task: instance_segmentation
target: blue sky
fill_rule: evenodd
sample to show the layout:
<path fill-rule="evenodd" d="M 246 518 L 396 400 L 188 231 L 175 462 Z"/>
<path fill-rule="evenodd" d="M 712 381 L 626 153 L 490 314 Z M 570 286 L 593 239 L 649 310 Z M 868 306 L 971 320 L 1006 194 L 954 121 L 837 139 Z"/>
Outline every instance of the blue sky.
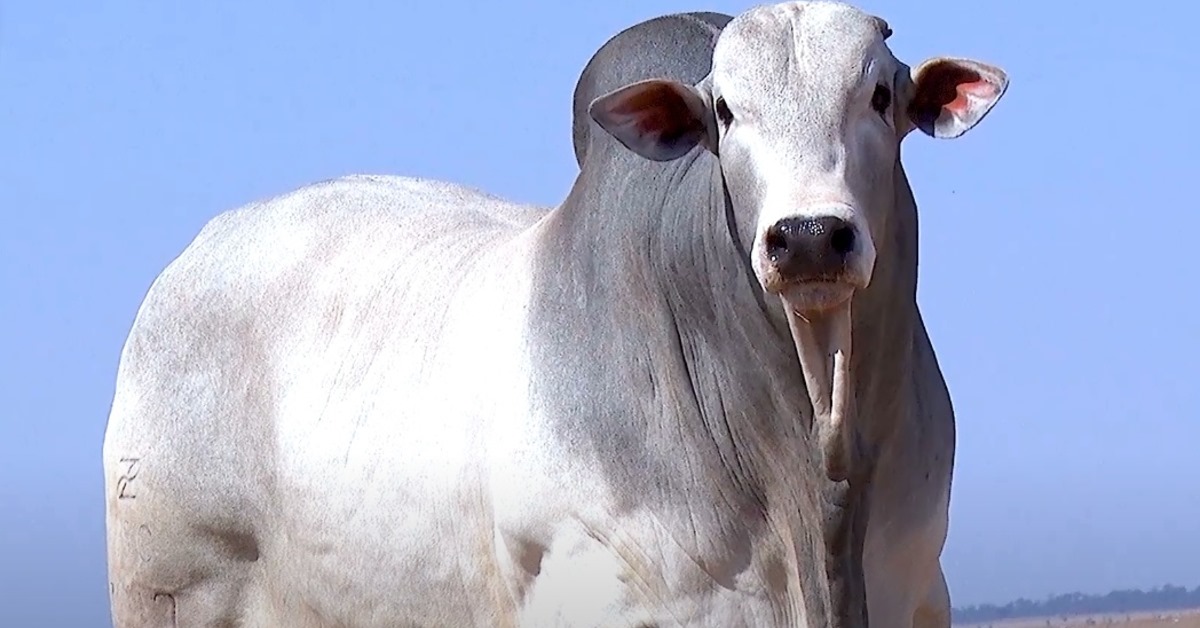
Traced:
<path fill-rule="evenodd" d="M 584 63 L 609 36 L 640 19 L 681 10 L 739 12 L 750 4 L 731 0 L 440 2 L 170 2 L 78 1 L 5 3 L 0 15 L 0 533 L 0 625 L 27 627 L 108 627 L 100 449 L 120 349 L 141 298 L 156 275 L 216 213 L 310 182 L 353 172 L 413 174 L 462 182 L 521 201 L 552 205 L 564 197 L 575 170 L 570 141 L 571 92 Z M 938 141 L 915 135 L 906 143 L 906 162 L 922 212 L 920 301 L 958 411 L 959 440 L 950 536 L 944 559 L 956 605 L 1067 591 L 1200 583 L 1200 387 L 1196 383 L 1200 351 L 1197 177 L 1197 29 L 1200 5 L 1178 1 L 1153 3 L 977 2 L 864 0 L 860 5 L 889 19 L 894 51 L 912 65 L 935 53 L 971 56 L 1003 66 L 1013 80 L 1009 92 L 985 122 L 960 140 Z"/>

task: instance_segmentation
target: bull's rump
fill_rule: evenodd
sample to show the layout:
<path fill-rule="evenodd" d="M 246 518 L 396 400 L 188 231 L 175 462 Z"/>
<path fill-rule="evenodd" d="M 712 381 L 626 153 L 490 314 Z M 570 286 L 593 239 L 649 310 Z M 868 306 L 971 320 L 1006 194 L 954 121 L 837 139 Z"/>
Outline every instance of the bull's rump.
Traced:
<path fill-rule="evenodd" d="M 484 556 L 493 554 L 486 462 L 489 426 L 521 412 L 511 384 L 521 377 L 522 232 L 543 213 L 443 183 L 376 177 L 331 181 L 223 215 L 211 222 L 153 284 L 136 317 L 120 361 L 114 402 L 104 443 L 112 591 L 139 587 L 249 608 L 266 604 L 296 623 L 310 615 L 354 625 L 416 621 L 435 625 L 473 606 L 478 613 L 498 596 L 484 584 L 495 579 Z"/>

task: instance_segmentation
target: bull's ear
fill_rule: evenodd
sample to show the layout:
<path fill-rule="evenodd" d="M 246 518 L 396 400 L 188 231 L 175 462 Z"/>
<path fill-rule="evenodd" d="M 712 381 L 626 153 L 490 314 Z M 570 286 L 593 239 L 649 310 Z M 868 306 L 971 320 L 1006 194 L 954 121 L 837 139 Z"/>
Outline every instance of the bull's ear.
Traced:
<path fill-rule="evenodd" d="M 967 132 L 980 122 L 1005 93 L 1008 85 L 1008 75 L 1000 68 L 974 60 L 948 57 L 935 57 L 925 61 L 912 71 L 912 91 L 907 110 L 911 124 L 928 135 L 938 138 L 956 138 Z"/>
<path fill-rule="evenodd" d="M 589 106 L 589 115 L 608 133 L 630 150 L 648 159 L 656 161 L 669 161 L 681 157 L 699 144 L 711 145 L 713 126 L 709 122 L 711 115 L 705 94 L 695 87 L 675 81 L 662 79 L 650 79 L 629 84 L 597 97 Z"/>

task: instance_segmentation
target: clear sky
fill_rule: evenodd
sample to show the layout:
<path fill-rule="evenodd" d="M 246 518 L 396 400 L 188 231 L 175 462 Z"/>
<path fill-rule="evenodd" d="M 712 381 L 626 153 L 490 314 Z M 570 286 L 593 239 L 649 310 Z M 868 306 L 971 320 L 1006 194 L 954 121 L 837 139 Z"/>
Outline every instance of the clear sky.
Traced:
<path fill-rule="evenodd" d="M 741 11 L 750 5 L 736 0 L 377 2 L 30 0 L 0 7 L 0 602 L 0 626 L 108 627 L 100 447 L 120 348 L 148 284 L 209 219 L 225 209 L 348 172 L 414 174 L 462 182 L 521 201 L 555 205 L 567 191 L 576 168 L 570 146 L 571 91 L 586 60 L 609 36 L 643 18 L 681 10 Z M 892 23 L 892 49 L 912 65 L 935 53 L 971 56 L 1006 67 L 1012 80 L 1009 92 L 984 123 L 959 140 L 907 139 L 905 160 L 922 211 L 920 301 L 956 405 L 959 434 L 950 537 L 944 559 L 956 605 L 1078 590 L 1200 583 L 1200 416 L 1197 234 L 1200 230 L 1196 111 L 1200 4 L 1182 2 L 862 1 Z"/>

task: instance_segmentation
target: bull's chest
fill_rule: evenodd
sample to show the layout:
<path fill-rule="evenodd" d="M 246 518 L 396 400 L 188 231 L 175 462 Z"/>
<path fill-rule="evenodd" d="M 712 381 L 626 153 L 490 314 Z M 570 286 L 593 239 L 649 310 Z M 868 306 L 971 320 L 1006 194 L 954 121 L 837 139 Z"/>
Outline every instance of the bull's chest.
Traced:
<path fill-rule="evenodd" d="M 732 517 L 717 517 L 709 513 L 639 509 L 616 516 L 604 516 L 594 511 L 541 528 L 541 535 L 513 529 L 500 534 L 500 561 L 518 605 L 518 626 L 652 626 L 793 627 L 805 625 L 798 597 L 798 553 L 767 526 L 748 526 Z"/>

